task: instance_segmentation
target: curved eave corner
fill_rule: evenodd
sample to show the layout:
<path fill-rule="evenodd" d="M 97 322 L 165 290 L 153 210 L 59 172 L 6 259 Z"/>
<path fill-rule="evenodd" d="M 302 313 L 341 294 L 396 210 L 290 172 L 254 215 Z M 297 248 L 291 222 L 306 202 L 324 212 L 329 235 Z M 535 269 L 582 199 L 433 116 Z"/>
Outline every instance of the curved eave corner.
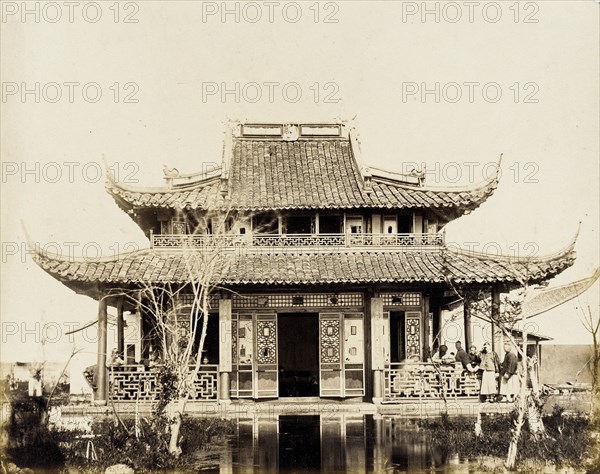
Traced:
<path fill-rule="evenodd" d="M 451 214 L 453 220 L 478 208 L 488 200 L 495 192 L 499 184 L 501 173 L 501 165 L 504 154 L 500 154 L 498 161 L 496 165 L 494 174 L 487 179 L 480 183 L 470 187 L 423 187 L 419 189 L 439 193 L 445 192 L 460 195 L 464 194 L 466 195 L 462 200 L 462 205 L 458 207 L 454 206 L 438 208 L 437 209 Z"/>
<path fill-rule="evenodd" d="M 69 273 L 70 261 L 61 256 L 52 254 L 41 249 L 40 245 L 35 243 L 28 234 L 24 224 L 22 225 L 26 238 L 27 246 L 33 261 L 45 272 L 59 282 L 78 294 L 88 296 L 96 300 L 101 299 L 104 295 L 99 282 L 81 281 Z"/>
<path fill-rule="evenodd" d="M 501 285 L 507 291 L 517 288 L 526 284 L 538 284 L 543 283 L 555 277 L 573 265 L 576 259 L 575 246 L 579 235 L 581 224 L 580 223 L 574 236 L 565 247 L 555 253 L 539 257 L 516 257 L 500 255 L 492 256 L 483 253 L 446 249 L 448 266 L 453 264 L 452 258 L 460 259 L 467 256 L 491 265 L 490 270 L 495 266 L 511 276 L 500 279 L 481 277 L 474 281 L 481 283 L 490 283 L 495 282 Z M 461 279 L 452 279 L 451 283 L 459 285 L 474 282 Z"/>

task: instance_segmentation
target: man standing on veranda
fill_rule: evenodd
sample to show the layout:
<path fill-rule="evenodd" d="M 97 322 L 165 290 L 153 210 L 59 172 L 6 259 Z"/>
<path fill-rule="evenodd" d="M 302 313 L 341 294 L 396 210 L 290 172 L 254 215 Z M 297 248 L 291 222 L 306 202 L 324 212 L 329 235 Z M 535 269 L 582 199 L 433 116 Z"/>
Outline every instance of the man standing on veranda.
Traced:
<path fill-rule="evenodd" d="M 468 365 L 470 364 L 471 360 L 469 356 L 466 351 L 462 348 L 462 345 L 460 341 L 456 341 L 455 345 L 456 351 L 455 359 L 456 361 L 461 363 L 463 367 L 463 369 L 467 369 Z"/>
<path fill-rule="evenodd" d="M 519 381 L 517 373 L 518 369 L 518 360 L 517 355 L 513 351 L 513 347 L 509 340 L 504 343 L 505 355 L 500 371 L 500 401 L 513 402 L 519 389 Z"/>

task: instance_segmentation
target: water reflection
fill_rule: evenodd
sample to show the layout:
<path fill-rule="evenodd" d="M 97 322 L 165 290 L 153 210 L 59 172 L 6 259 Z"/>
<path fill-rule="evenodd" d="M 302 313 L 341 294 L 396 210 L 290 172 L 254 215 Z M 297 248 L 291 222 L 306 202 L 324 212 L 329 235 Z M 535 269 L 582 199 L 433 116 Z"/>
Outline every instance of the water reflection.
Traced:
<path fill-rule="evenodd" d="M 219 465 L 208 466 L 203 472 L 233 473 L 314 473 L 318 472 L 333 473 L 349 472 L 356 473 L 389 472 L 463 473 L 476 472 L 474 467 L 452 454 L 452 449 L 436 449 L 426 443 L 424 433 L 408 420 L 388 417 L 378 418 L 371 416 L 342 415 L 332 416 L 328 414 L 320 416 L 280 416 L 269 419 L 239 419 L 237 434 L 233 436 L 227 448 L 221 453 Z"/>

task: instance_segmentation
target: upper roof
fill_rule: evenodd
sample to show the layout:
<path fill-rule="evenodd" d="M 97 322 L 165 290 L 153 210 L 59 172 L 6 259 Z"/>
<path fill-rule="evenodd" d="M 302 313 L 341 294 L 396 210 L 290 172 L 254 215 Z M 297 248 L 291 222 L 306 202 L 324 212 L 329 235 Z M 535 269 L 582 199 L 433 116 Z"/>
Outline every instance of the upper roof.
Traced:
<path fill-rule="evenodd" d="M 340 124 L 318 125 L 262 125 L 244 124 L 233 126 L 225 141 L 222 167 L 207 174 L 182 175 L 176 170 L 164 170 L 168 186 L 153 188 L 133 187 L 116 182 L 109 173 L 107 190 L 124 210 L 147 208 L 204 209 L 218 207 L 241 210 L 333 209 L 371 208 L 402 209 L 427 208 L 438 212 L 444 220 L 450 220 L 478 207 L 494 192 L 498 182 L 498 173 L 479 185 L 468 187 L 423 187 L 424 174 L 417 171 L 405 175 L 361 167 L 358 143 L 350 132 Z"/>

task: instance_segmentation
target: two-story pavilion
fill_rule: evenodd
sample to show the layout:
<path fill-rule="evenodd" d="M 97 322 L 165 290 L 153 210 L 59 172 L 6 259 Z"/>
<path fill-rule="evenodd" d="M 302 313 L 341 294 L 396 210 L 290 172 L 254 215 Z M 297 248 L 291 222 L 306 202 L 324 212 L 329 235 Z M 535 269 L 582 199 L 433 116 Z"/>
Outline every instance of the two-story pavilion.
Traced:
<path fill-rule="evenodd" d="M 561 251 L 545 258 L 514 258 L 459 251 L 445 246 L 443 228 L 447 223 L 477 208 L 492 195 L 498 183 L 498 174 L 480 185 L 462 188 L 426 187 L 421 173 L 401 174 L 362 167 L 357 142 L 348 128 L 338 124 L 234 124 L 224 143 L 222 167 L 200 175 L 181 175 L 175 170 L 165 170 L 166 187 L 154 188 L 129 187 L 109 178 L 107 189 L 119 206 L 143 229 L 150 242 L 149 248 L 99 261 L 76 261 L 38 252 L 35 260 L 44 270 L 76 292 L 98 299 L 100 332 L 97 367 L 105 368 L 107 305 L 117 307 L 118 350 L 130 363 L 147 356 L 153 342 L 148 335 L 151 322 L 143 309 L 116 297 L 106 297 L 121 288 L 133 289 L 150 284 L 187 284 L 184 251 L 202 252 L 213 238 L 226 239 L 222 257 L 226 270 L 220 285 L 228 290 L 214 295 L 206 351 L 209 362 L 198 375 L 196 400 L 254 399 L 299 396 L 392 401 L 408 396 L 466 395 L 467 382 L 459 380 L 453 387 L 433 376 L 428 387 L 402 374 L 404 361 L 424 361 L 443 340 L 439 333 L 442 308 L 457 299 L 456 290 L 490 289 L 495 300 L 524 280 L 537 284 L 560 273 L 574 262 L 574 241 Z M 127 371 L 109 374 L 99 369 L 96 400 L 151 400 L 155 387 L 152 371 Z M 124 338 L 123 321 L 126 312 L 140 320 L 139 340 L 132 343 L 131 352 Z M 215 236 L 210 216 L 217 208 L 233 215 L 224 235 Z M 463 344 L 468 345 L 471 338 L 470 314 L 465 310 Z"/>

